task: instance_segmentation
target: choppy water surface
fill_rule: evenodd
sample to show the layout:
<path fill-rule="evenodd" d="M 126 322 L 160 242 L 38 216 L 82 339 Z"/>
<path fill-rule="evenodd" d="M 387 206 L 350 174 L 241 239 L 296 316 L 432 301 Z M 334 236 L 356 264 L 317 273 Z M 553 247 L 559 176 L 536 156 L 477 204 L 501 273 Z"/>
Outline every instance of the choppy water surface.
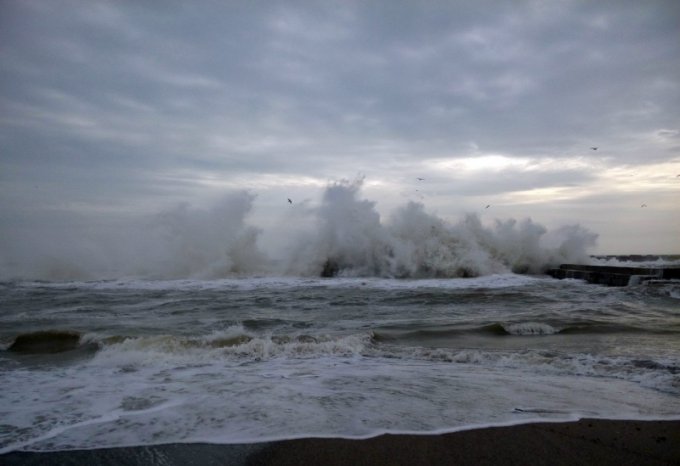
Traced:
<path fill-rule="evenodd" d="M 5 282 L 0 287 L 0 452 L 17 449 L 44 450 L 198 441 L 225 443 L 308 436 L 364 437 L 384 432 L 436 432 L 482 425 L 526 422 L 535 419 L 569 419 L 580 416 L 642 418 L 680 417 L 680 287 L 676 284 L 608 288 L 541 277 L 506 274 L 469 279 L 432 280 L 259 278 L 215 280 L 56 282 Z"/>

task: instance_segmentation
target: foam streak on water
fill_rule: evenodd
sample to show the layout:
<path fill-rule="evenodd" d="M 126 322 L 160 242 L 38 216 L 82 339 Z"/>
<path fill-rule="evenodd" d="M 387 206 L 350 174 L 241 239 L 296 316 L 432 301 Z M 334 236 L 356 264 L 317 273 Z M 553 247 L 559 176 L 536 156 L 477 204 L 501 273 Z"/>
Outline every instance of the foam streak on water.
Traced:
<path fill-rule="evenodd" d="M 394 280 L 375 278 L 309 278 L 275 277 L 211 280 L 58 282 L 9 282 L 2 284 L 0 323 L 0 452 L 18 449 L 49 450 L 198 441 L 221 443 L 246 442 L 314 435 L 361 438 L 385 432 L 442 432 L 478 426 L 519 423 L 539 419 L 573 419 L 581 416 L 615 418 L 680 418 L 680 322 L 676 284 L 611 288 L 525 275 L 503 274 L 467 279 Z"/>

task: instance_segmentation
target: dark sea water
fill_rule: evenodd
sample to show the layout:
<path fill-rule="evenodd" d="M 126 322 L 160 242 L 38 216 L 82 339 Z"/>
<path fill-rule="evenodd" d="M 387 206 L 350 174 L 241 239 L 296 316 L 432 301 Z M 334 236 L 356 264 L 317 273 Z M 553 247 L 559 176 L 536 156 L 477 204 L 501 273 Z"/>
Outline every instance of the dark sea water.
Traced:
<path fill-rule="evenodd" d="M 242 278 L 211 280 L 10 281 L 0 283 L 0 453 L 19 449 L 36 451 L 191 442 L 234 443 L 311 436 L 367 437 L 385 432 L 443 432 L 478 426 L 522 423 L 540 419 L 561 420 L 580 418 L 680 419 L 680 283 L 607 288 L 576 281 L 507 273 L 473 278 L 410 280 L 367 278 Z"/>

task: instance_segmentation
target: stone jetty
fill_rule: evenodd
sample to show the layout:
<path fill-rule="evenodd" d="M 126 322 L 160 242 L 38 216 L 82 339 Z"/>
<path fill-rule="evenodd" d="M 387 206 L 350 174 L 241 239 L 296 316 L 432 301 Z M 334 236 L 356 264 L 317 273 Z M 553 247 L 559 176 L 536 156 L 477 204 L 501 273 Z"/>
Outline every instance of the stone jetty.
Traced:
<path fill-rule="evenodd" d="M 568 278 L 575 279 L 581 279 L 594 284 L 600 284 L 610 286 L 625 286 L 660 280 L 680 280 L 680 266 L 651 266 L 647 267 L 641 266 L 633 267 L 617 266 L 584 265 L 576 264 L 562 264 L 559 268 L 547 270 L 547 274 L 555 278 L 562 279 Z"/>

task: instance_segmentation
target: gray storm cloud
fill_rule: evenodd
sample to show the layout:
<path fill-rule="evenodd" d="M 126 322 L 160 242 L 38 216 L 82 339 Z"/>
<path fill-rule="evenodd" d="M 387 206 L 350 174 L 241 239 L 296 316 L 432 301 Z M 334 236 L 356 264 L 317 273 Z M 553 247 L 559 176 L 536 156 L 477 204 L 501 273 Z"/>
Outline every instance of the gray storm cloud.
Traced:
<path fill-rule="evenodd" d="M 0 5 L 0 141 L 0 212 L 3 237 L 29 237 L 32 229 L 59 227 L 61 217 L 99 224 L 102 217 L 141 215 L 166 210 L 183 201 L 202 206 L 225 190 L 246 189 L 255 194 L 252 210 L 253 223 L 266 230 L 280 215 L 281 198 L 318 199 L 327 182 L 365 174 L 365 191 L 383 215 L 407 201 L 420 202 L 451 222 L 491 202 L 499 219 L 531 216 L 552 226 L 576 222 L 597 227 L 603 250 L 614 252 L 671 252 L 679 247 L 680 213 L 673 200 L 678 195 L 680 109 L 680 47 L 677 38 L 680 11 L 675 2 L 513 2 L 430 2 L 244 3 L 151 3 L 9 0 Z M 493 156 L 522 163 L 457 170 L 455 162 Z M 657 239 L 652 246 L 639 240 L 651 224 Z M 650 205 L 646 219 L 631 208 L 644 202 Z"/>

